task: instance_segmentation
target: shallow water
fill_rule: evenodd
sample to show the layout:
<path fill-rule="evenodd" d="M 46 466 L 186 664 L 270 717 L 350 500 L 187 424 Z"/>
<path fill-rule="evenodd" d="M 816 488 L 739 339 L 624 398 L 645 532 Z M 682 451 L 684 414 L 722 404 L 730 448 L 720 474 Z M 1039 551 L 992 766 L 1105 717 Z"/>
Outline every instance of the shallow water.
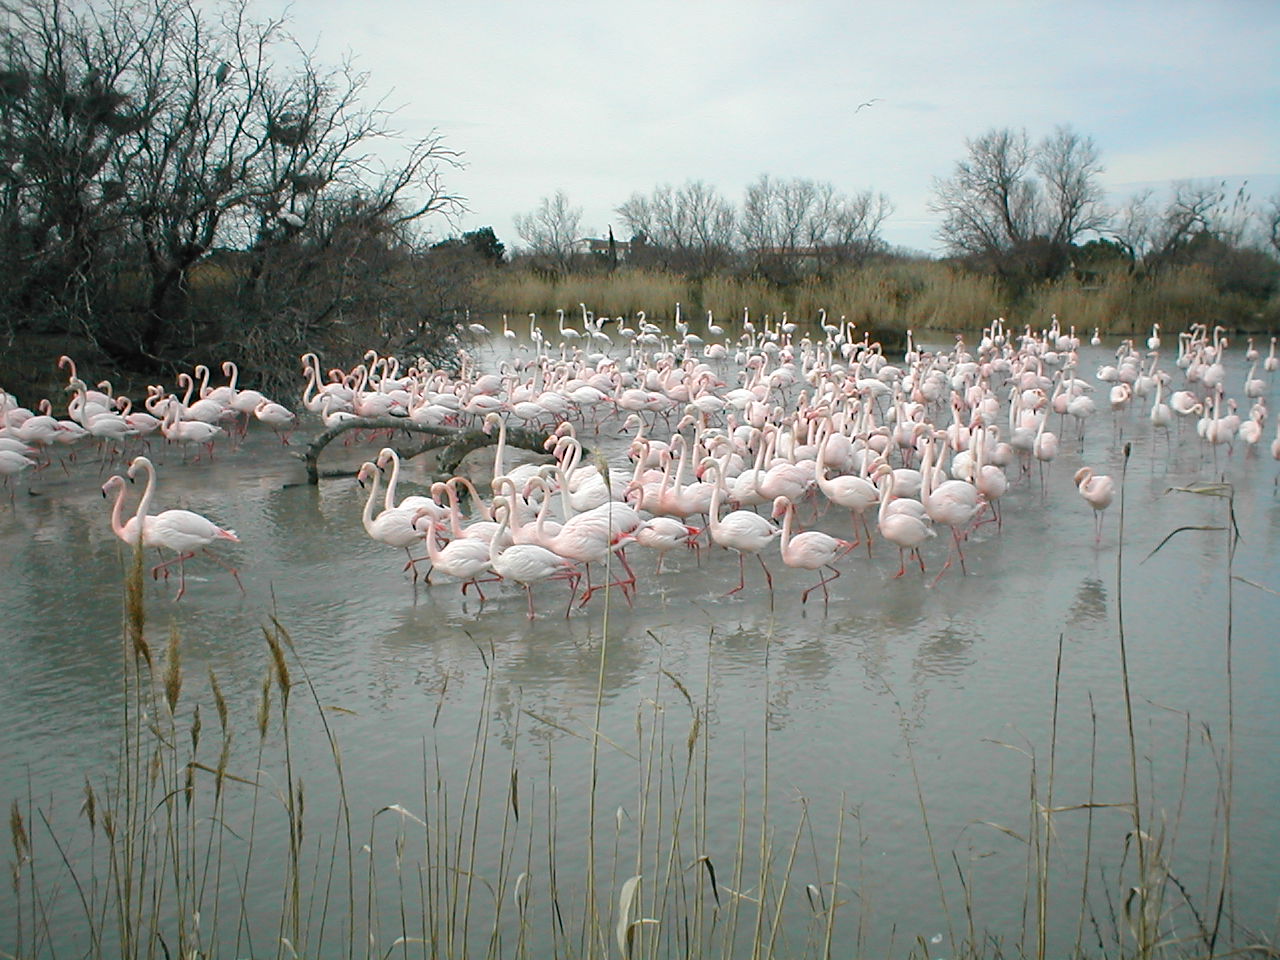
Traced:
<path fill-rule="evenodd" d="M 252 432 L 242 448 L 184 464 L 177 452 L 159 451 L 159 507 L 184 506 L 237 530 L 243 542 L 220 552 L 240 568 L 244 594 L 219 567 L 201 559 L 189 563 L 187 596 L 175 602 L 175 581 L 146 584 L 150 637 L 159 648 L 175 626 L 181 635 L 187 709 L 204 697 L 207 729 L 214 727 L 205 677 L 214 672 L 233 712 L 238 743 L 255 744 L 255 706 L 268 658 L 261 628 L 276 616 L 294 643 L 340 745 L 357 836 L 377 809 L 396 803 L 423 816 L 424 771 L 438 768 L 460 798 L 479 720 L 487 718 L 493 776 L 504 782 L 513 757 L 530 804 L 557 789 L 561 870 L 577 879 L 585 860 L 583 822 L 598 687 L 602 733 L 596 819 L 610 857 L 619 806 L 622 849 L 634 851 L 645 767 L 636 761 L 657 724 L 671 770 L 681 765 L 691 712 L 667 674 L 679 678 L 707 724 L 699 734 L 709 738 L 705 853 L 727 871 L 739 838 L 740 808 L 746 808 L 748 860 L 759 846 L 758 816 L 767 801 L 777 855 L 785 860 L 803 808 L 812 820 L 791 878 L 790 910 L 802 926 L 809 917 L 804 884 L 829 892 L 836 822 L 844 806 L 841 900 L 835 953 L 905 953 L 918 937 L 965 935 L 963 878 L 973 899 L 974 924 L 1007 944 L 1025 942 L 1033 754 L 1042 804 L 1125 802 L 1131 791 L 1118 639 L 1122 613 L 1147 825 L 1163 820 L 1176 875 L 1202 912 L 1220 852 L 1217 765 L 1227 747 L 1227 618 L 1234 669 L 1233 918 L 1242 927 L 1272 936 L 1279 887 L 1276 831 L 1280 503 L 1267 450 L 1211 454 L 1185 424 L 1171 454 L 1141 409 L 1114 420 L 1101 396 L 1081 449 L 1065 435 L 1042 492 L 1037 474 L 1017 482 L 1002 501 L 1003 529 L 984 524 L 966 544 L 967 576 L 955 568 L 934 583 L 948 548 L 942 535 L 926 546 L 927 575 L 896 578 L 897 552 L 880 542 L 843 560 L 826 609 L 819 594 L 799 603 L 815 576 L 785 568 L 773 550 L 774 591 L 747 565 L 748 591 L 727 599 L 737 561 L 722 550 L 670 555 L 660 578 L 651 556 L 627 551 L 642 576 L 634 607 L 615 592 L 566 617 L 567 586 L 552 582 L 535 588 L 539 618 L 528 622 L 518 588 L 487 587 L 488 603 L 461 597 L 457 584 L 413 585 L 399 552 L 369 541 L 359 524 L 365 496 L 353 478 L 306 486 L 296 450 Z M 97 783 L 118 746 L 122 710 L 121 601 L 124 557 L 98 488 L 107 474 L 89 457 L 62 470 L 56 463 L 0 509 L 0 750 L 8 798 L 44 811 L 65 838 L 84 828 L 78 813 L 86 776 Z M 1069 950 L 1077 933 L 1085 828 L 1091 816 L 1093 885 L 1115 880 L 1129 815 L 1112 807 L 1054 814 L 1050 953 Z M 332 760 L 314 711 L 295 706 L 294 757 L 311 788 L 318 832 L 331 827 Z M 1119 477 L 1124 443 L 1133 444 L 1124 486 L 1124 542 L 1118 501 L 1105 515 L 1101 545 L 1094 545 L 1091 512 L 1070 482 L 1082 463 Z M 1169 490 L 1224 476 L 1232 485 L 1240 540 L 1230 566 L 1223 530 L 1184 529 L 1147 559 L 1164 537 L 1181 527 L 1224 527 L 1227 500 Z M 50 909 L 74 941 L 79 907 L 66 891 Z M 378 445 L 326 451 L 327 467 L 372 457 Z M 597 868 L 609 897 L 635 864 Z M 1061 648 L 1052 796 L 1047 796 L 1056 673 Z M 400 493 L 420 493 L 428 478 L 420 464 L 407 467 Z M 831 510 L 816 521 L 824 530 L 847 536 L 847 515 Z M 0 906 L 0 944 L 15 943 L 15 915 Z M 482 842 L 481 865 L 495 871 L 498 842 Z M 1245 366 L 1237 351 L 1227 386 L 1238 388 Z M 1084 350 L 1080 369 L 1092 372 L 1104 352 Z M 263 836 L 264 858 L 281 851 L 282 837 Z M 268 921 L 279 913 L 277 897 L 262 910 Z M 503 787 L 485 803 L 501 810 Z"/>

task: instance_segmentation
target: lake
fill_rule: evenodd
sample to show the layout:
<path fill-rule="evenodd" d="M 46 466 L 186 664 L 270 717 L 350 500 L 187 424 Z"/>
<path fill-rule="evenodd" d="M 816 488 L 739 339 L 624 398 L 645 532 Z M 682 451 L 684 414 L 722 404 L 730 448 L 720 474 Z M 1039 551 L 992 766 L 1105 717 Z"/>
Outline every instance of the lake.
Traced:
<path fill-rule="evenodd" d="M 1229 806 L 1229 875 L 1216 949 L 1274 938 L 1280 856 L 1272 809 L 1280 790 L 1278 498 L 1268 430 L 1257 452 L 1206 445 L 1188 421 L 1154 433 L 1143 404 L 1113 415 L 1103 387 L 1081 444 L 1068 418 L 1056 461 L 1014 481 L 1001 501 L 1003 525 L 983 524 L 965 542 L 966 575 L 957 565 L 933 582 L 949 548 L 945 531 L 924 546 L 925 576 L 882 541 L 840 559 L 828 602 L 799 599 L 817 576 L 785 567 L 771 546 L 772 595 L 750 558 L 740 595 L 737 558 L 719 548 L 669 553 L 662 575 L 641 548 L 626 551 L 640 576 L 632 604 L 615 587 L 566 617 L 567 583 L 538 583 L 532 621 L 519 587 L 487 584 L 485 604 L 453 583 L 414 584 L 399 551 L 369 540 L 359 521 L 367 493 L 349 476 L 307 485 L 297 451 L 321 426 L 311 415 L 288 448 L 257 424 L 243 444 L 196 463 L 153 443 L 159 475 L 156 509 L 184 506 L 237 531 L 242 543 L 217 549 L 239 568 L 245 591 L 207 559 L 188 562 L 186 595 L 175 601 L 176 581 L 145 581 L 146 634 L 158 664 L 172 632 L 182 650 L 173 753 L 218 768 L 220 729 L 210 677 L 227 705 L 230 779 L 217 799 L 205 768 L 192 811 L 164 803 L 141 825 L 192 858 L 163 902 L 219 956 L 277 954 L 283 931 L 299 954 L 617 954 L 618 899 L 629 876 L 643 876 L 629 914 L 633 950 L 743 953 L 754 942 L 788 955 L 959 955 L 968 941 L 1035 953 L 1042 925 L 1048 954 L 1134 950 L 1126 891 L 1144 883 L 1162 936 L 1204 937 L 1217 916 Z M 104 827 L 84 810 L 86 781 L 104 809 L 132 708 L 121 614 L 129 552 L 112 533 L 100 487 L 110 471 L 89 452 L 26 477 L 13 504 L 1 504 L 0 750 L 7 796 L 21 813 L 34 855 L 21 866 L 22 894 L 0 906 L 1 949 L 67 955 L 91 950 L 91 915 L 116 945 Z M 293 644 L 287 738 L 276 690 L 265 736 L 259 733 L 259 704 L 281 630 Z M 1095 542 L 1092 512 L 1071 481 L 1081 464 L 1124 481 Z M 383 444 L 334 442 L 321 463 L 353 471 Z M 1128 669 L 1143 848 L 1140 867 L 1131 806 L 1134 783 L 1122 666 Z M 615 422 L 583 440 L 625 468 L 626 439 Z M 848 537 L 848 513 L 804 506 L 799 521 Z M 424 493 L 432 477 L 419 461 L 406 465 L 400 493 Z M 1247 364 L 1233 345 L 1226 389 L 1237 397 Z M 1085 379 L 1115 350 L 1082 347 Z M 477 350 L 491 369 L 504 357 L 502 344 Z M 481 452 L 466 467 L 482 480 L 490 463 Z M 202 742 L 189 747 L 198 703 Z"/>

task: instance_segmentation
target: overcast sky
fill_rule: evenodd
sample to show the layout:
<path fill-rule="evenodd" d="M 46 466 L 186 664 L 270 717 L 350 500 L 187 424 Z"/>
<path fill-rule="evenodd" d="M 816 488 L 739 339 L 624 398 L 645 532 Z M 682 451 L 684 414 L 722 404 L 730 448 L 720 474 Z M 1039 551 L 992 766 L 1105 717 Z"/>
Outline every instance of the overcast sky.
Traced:
<path fill-rule="evenodd" d="M 993 2 L 803 2 L 554 2 L 507 3 L 490 0 L 301 0 L 289 7 L 292 32 L 329 64 L 349 53 L 370 76 L 369 89 L 400 108 L 395 125 L 409 135 L 437 128 L 467 164 L 447 177 L 448 188 L 466 196 L 468 208 L 457 229 L 491 225 L 508 246 L 519 244 L 511 219 L 561 188 L 583 212 L 583 229 L 599 235 L 610 225 L 626 239 L 615 209 L 633 193 L 698 178 L 714 184 L 736 205 L 747 184 L 762 173 L 829 181 L 846 193 L 869 189 L 887 194 L 897 209 L 882 231 L 889 244 L 936 250 L 936 220 L 927 207 L 934 178 L 948 175 L 970 139 L 994 127 L 1024 128 L 1036 140 L 1063 123 L 1094 139 L 1101 152 L 1106 188 L 1123 195 L 1131 184 L 1189 179 L 1247 178 L 1256 199 L 1280 192 L 1280 2 Z M 281 0 L 254 0 L 263 16 L 286 9 Z"/>

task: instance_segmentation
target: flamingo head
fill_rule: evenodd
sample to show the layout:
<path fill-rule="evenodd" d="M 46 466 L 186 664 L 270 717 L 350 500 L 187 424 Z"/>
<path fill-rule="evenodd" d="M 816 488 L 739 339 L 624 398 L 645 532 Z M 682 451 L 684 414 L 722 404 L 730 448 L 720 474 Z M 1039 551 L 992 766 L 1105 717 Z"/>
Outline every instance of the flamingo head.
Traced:
<path fill-rule="evenodd" d="M 127 474 L 130 480 L 134 479 L 138 471 L 153 468 L 150 460 L 144 456 L 137 456 L 130 464 L 127 470 Z"/>

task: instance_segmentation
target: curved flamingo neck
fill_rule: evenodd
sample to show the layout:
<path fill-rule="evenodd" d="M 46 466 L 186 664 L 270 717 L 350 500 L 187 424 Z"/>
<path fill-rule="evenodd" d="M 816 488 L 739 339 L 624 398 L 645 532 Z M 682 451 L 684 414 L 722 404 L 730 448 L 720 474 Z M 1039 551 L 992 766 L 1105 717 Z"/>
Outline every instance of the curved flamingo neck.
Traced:
<path fill-rule="evenodd" d="M 494 514 L 499 525 L 497 530 L 489 545 L 490 562 L 496 561 L 501 553 L 499 546 L 510 528 L 510 521 L 512 509 L 509 504 L 502 502 L 495 505 Z"/>
<path fill-rule="evenodd" d="M 545 531 L 545 522 L 549 509 L 551 498 L 546 489 L 545 484 L 543 484 L 544 494 L 535 521 L 535 537 L 540 542 L 544 542 L 547 535 Z M 514 510 L 514 506 L 508 506 L 508 515 L 512 514 Z M 567 497 L 562 489 L 562 494 L 567 504 Z"/>
<path fill-rule="evenodd" d="M 429 558 L 433 564 L 437 564 L 443 552 L 437 540 L 436 522 L 429 517 L 425 539 Z"/>
<path fill-rule="evenodd" d="M 394 509 L 396 505 L 396 494 L 398 483 L 400 468 L 400 458 L 392 451 L 391 459 L 393 464 L 384 499 L 384 508 L 388 510 Z"/>
<path fill-rule="evenodd" d="M 786 552 L 789 547 L 792 535 L 795 506 L 793 502 L 784 497 L 779 497 L 784 503 L 783 519 L 780 537 L 780 550 Z"/>
<path fill-rule="evenodd" d="M 371 489 L 362 513 L 362 522 L 367 531 L 371 526 L 373 521 L 373 507 L 379 491 L 379 482 L 380 474 L 376 467 L 370 472 L 372 476 Z"/>
<path fill-rule="evenodd" d="M 470 479 L 459 475 L 452 478 L 447 482 L 451 485 L 458 485 L 466 488 L 470 496 L 474 511 L 485 521 L 493 521 L 492 513 L 488 505 L 480 496 L 478 491 Z"/>
<path fill-rule="evenodd" d="M 124 499 L 125 499 L 125 488 L 123 482 L 117 485 L 115 499 L 111 513 L 110 522 L 113 533 L 119 538 L 128 542 L 130 533 L 121 519 Z"/>
<path fill-rule="evenodd" d="M 451 530 L 454 538 L 462 538 L 465 534 L 461 521 L 461 508 L 455 487 L 450 481 L 432 486 L 433 497 L 437 486 L 441 486 L 448 503 L 449 515 Z"/>
<path fill-rule="evenodd" d="M 156 485 L 156 476 L 153 464 L 145 456 L 135 459 L 134 464 L 140 464 L 147 475 L 147 483 L 135 513 L 135 518 L 139 531 L 146 521 Z"/>
<path fill-rule="evenodd" d="M 507 427 L 505 418 L 499 417 L 499 436 L 495 454 L 493 475 L 495 480 L 499 477 L 504 475 L 503 468 L 503 463 L 507 437 Z"/>

